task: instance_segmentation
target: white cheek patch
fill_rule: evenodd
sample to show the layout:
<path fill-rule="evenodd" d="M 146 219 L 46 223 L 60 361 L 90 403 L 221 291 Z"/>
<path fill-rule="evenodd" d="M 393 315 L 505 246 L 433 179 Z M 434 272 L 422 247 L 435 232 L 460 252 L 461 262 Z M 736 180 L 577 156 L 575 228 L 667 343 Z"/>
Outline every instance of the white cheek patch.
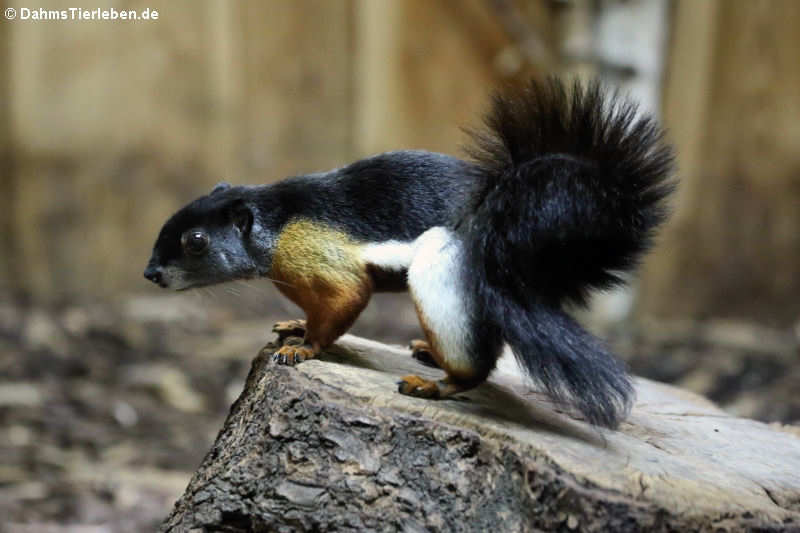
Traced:
<path fill-rule="evenodd" d="M 376 244 L 370 244 L 365 246 L 362 251 L 362 260 L 366 263 L 387 270 L 398 271 L 408 269 L 411 263 L 414 254 L 415 246 L 415 242 L 410 242 L 396 241 L 392 240 Z"/>
<path fill-rule="evenodd" d="M 230 264 L 227 253 L 224 251 L 219 251 L 218 256 L 220 263 L 224 266 L 225 270 L 229 270 L 230 268 Z"/>
<path fill-rule="evenodd" d="M 466 304 L 468 296 L 463 293 L 460 275 L 462 257 L 461 244 L 445 227 L 435 227 L 422 234 L 415 243 L 416 250 L 408 272 L 409 288 L 426 325 L 436 338 L 432 339 L 446 361 L 446 365 L 455 370 L 471 371 L 474 366 L 468 352 L 469 318 Z"/>
<path fill-rule="evenodd" d="M 256 218 L 251 229 L 251 235 L 257 236 L 259 246 L 270 249 L 273 249 L 277 245 L 278 235 L 273 228 L 263 226 L 258 222 Z"/>
<path fill-rule="evenodd" d="M 167 284 L 167 288 L 174 290 L 180 290 L 189 286 L 185 279 L 185 275 L 184 270 L 174 266 L 168 266 L 163 269 L 162 276 L 163 281 Z"/>

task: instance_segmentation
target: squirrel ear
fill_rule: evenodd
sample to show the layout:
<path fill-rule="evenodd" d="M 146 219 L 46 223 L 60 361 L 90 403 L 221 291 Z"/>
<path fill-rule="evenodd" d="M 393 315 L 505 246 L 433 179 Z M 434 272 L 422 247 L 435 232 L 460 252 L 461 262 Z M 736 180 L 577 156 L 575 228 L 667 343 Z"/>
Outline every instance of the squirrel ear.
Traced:
<path fill-rule="evenodd" d="M 242 200 L 238 200 L 233 205 L 231 209 L 231 220 L 235 226 L 243 236 L 249 235 L 253 224 L 254 217 L 252 209 Z"/>
<path fill-rule="evenodd" d="M 213 195 L 217 193 L 231 188 L 231 185 L 227 182 L 222 181 L 217 184 L 216 184 L 210 193 L 210 195 Z"/>

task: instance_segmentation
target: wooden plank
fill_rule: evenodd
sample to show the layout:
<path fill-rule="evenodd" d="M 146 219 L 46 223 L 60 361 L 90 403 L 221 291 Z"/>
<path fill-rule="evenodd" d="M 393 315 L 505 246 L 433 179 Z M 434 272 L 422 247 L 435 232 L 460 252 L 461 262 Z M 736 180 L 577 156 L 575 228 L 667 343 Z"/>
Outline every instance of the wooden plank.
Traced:
<path fill-rule="evenodd" d="M 681 2 L 678 7 L 666 104 L 666 119 L 679 150 L 682 185 L 675 218 L 644 274 L 642 311 L 656 315 L 698 317 L 711 315 L 751 319 L 789 325 L 800 315 L 800 234 L 800 177 L 800 120 L 800 64 L 797 60 L 800 38 L 795 26 L 800 18 L 800 3 L 789 1 L 730 2 L 717 9 L 709 3 Z"/>
<path fill-rule="evenodd" d="M 113 295 L 125 290 L 146 288 L 141 273 L 160 225 L 178 207 L 223 179 L 241 183 L 271 181 L 291 173 L 340 165 L 349 157 L 349 3 L 316 1 L 227 3 L 209 0 L 168 2 L 135 0 L 125 6 L 134 9 L 157 8 L 159 21 L 130 23 L 83 22 L 28 22 L 2 25 L 10 46 L 7 70 L 10 121 L 6 121 L 18 164 L 5 185 L 13 189 L 11 234 L 20 276 L 12 283 L 40 299 L 56 299 L 77 295 Z M 42 8 L 61 8 L 55 0 L 43 0 Z"/>
<path fill-rule="evenodd" d="M 456 154 L 465 139 L 460 128 L 466 126 L 477 126 L 480 114 L 485 108 L 488 94 L 501 81 L 501 73 L 494 65 L 498 54 L 511 43 L 487 3 L 471 0 L 462 2 L 415 0 L 399 2 L 374 2 L 370 0 L 361 0 L 357 3 L 355 61 L 355 149 L 360 156 L 388 150 L 414 148 Z"/>
<path fill-rule="evenodd" d="M 247 113 L 243 143 L 239 150 L 251 178 L 257 181 L 274 181 L 289 175 L 327 169 L 347 162 L 350 157 L 350 25 L 351 7 L 349 1 L 303 0 L 288 2 L 278 0 L 269 2 L 251 2 L 244 5 L 242 27 L 244 31 L 243 67 L 246 73 L 244 105 Z"/>
<path fill-rule="evenodd" d="M 12 215 L 13 210 L 14 182 L 12 178 L 14 170 L 14 148 L 10 125 L 10 112 L 11 108 L 9 87 L 10 83 L 8 63 L 10 51 L 10 25 L 6 23 L 0 26 L 0 250 L 0 289 L 7 290 L 14 288 L 18 277 L 18 256 L 14 249 L 15 241 L 13 237 L 14 228 Z"/>

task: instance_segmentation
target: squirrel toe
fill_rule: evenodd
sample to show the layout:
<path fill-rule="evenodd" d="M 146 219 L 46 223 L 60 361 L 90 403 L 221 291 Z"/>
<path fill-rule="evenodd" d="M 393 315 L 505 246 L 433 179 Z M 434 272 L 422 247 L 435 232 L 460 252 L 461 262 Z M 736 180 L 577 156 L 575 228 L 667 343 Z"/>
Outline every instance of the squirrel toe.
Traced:
<path fill-rule="evenodd" d="M 272 359 L 275 363 L 284 365 L 293 366 L 306 360 L 314 358 L 316 354 L 311 346 L 306 344 L 300 345 L 287 345 L 280 348 L 273 354 Z"/>

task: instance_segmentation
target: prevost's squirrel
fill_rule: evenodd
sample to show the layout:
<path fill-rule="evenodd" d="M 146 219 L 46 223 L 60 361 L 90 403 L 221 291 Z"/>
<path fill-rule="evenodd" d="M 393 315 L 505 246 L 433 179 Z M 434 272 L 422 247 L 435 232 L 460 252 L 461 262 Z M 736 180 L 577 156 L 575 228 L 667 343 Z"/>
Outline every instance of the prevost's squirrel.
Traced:
<path fill-rule="evenodd" d="M 570 85 L 552 79 L 545 82 L 532 81 L 524 90 L 495 95 L 482 132 L 474 133 L 468 161 L 424 151 L 396 151 L 373 156 L 331 171 L 294 177 L 266 186 L 233 186 L 223 183 L 176 212 L 162 227 L 144 276 L 164 288 L 180 290 L 246 278 L 267 277 L 306 313 L 304 343 L 281 346 L 273 359 L 289 366 L 313 357 L 348 330 L 375 291 L 409 289 L 433 359 L 447 376 L 437 382 L 409 375 L 399 382 L 399 393 L 426 398 L 444 398 L 485 382 L 507 343 L 527 375 L 542 385 L 554 400 L 574 405 L 590 423 L 614 428 L 628 414 L 634 390 L 621 362 L 562 309 L 565 304 L 585 304 L 588 292 L 621 284 L 620 274 L 633 269 L 666 215 L 665 201 L 672 189 L 673 156 L 655 120 L 639 115 L 635 105 L 595 83 Z"/>

